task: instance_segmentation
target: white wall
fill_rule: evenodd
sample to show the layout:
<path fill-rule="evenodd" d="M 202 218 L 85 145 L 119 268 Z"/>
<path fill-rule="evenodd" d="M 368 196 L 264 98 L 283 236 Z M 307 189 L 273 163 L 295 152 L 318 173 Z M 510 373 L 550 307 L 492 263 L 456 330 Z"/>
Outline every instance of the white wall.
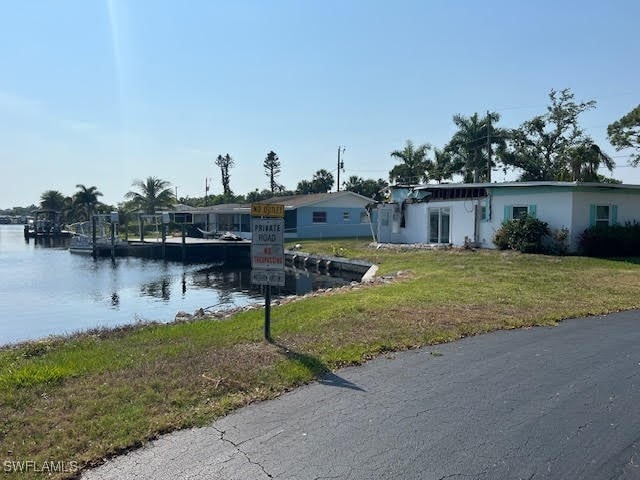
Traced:
<path fill-rule="evenodd" d="M 483 247 L 490 248 L 496 248 L 492 240 L 495 233 L 505 220 L 504 213 L 505 206 L 523 206 L 536 205 L 536 218 L 547 223 L 552 231 L 567 227 L 572 235 L 572 193 L 568 191 L 536 191 L 522 187 L 517 189 L 522 193 L 503 194 L 498 191 L 491 195 L 491 218 L 489 222 L 481 222 L 480 233 L 480 242 Z"/>
<path fill-rule="evenodd" d="M 467 237 L 472 242 L 474 238 L 474 230 L 475 208 L 478 202 L 477 200 L 449 200 L 447 201 L 435 201 L 423 203 L 407 204 L 405 212 L 405 227 L 402 231 L 402 237 L 401 241 L 404 243 L 429 243 L 429 209 L 440 208 L 450 208 L 450 243 L 456 246 L 463 246 Z"/>
<path fill-rule="evenodd" d="M 590 226 L 590 206 L 593 204 L 608 205 L 617 205 L 617 224 L 622 225 L 628 222 L 633 223 L 634 221 L 640 223 L 640 192 L 634 194 L 630 192 L 610 190 L 592 192 L 586 191 L 575 192 L 573 195 L 573 206 L 574 204 L 572 223 L 572 245 L 577 246 L 580 235 Z"/>

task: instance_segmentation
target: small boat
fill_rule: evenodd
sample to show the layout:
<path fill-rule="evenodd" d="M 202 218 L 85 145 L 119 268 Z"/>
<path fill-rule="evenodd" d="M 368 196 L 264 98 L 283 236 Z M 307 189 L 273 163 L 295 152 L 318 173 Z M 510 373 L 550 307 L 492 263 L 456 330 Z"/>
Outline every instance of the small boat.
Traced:
<path fill-rule="evenodd" d="M 58 238 L 71 236 L 72 232 L 62 229 L 63 224 L 61 220 L 62 216 L 60 211 L 53 210 L 42 209 L 32 212 L 34 216 L 33 222 L 26 224 L 24 228 L 24 235 L 26 239 L 44 237 L 58 237 Z"/>
<path fill-rule="evenodd" d="M 92 238 L 90 222 L 80 222 L 69 226 L 73 229 L 73 234 L 70 241 L 69 248 L 70 253 L 79 254 L 92 254 L 94 250 L 94 244 Z M 96 226 L 96 248 L 111 248 L 112 244 L 111 237 L 107 233 L 106 225 L 104 221 L 99 221 Z M 120 242 L 116 235 L 114 245 L 118 245 Z"/>

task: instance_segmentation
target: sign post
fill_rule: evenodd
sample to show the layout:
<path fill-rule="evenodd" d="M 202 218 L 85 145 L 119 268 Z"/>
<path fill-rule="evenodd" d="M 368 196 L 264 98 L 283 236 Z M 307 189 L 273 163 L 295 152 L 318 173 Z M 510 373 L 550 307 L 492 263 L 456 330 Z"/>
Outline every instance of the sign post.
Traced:
<path fill-rule="evenodd" d="M 281 286 L 285 285 L 284 264 L 284 205 L 278 204 L 264 204 L 259 203 L 251 205 L 251 229 L 252 233 L 251 256 L 252 264 L 251 279 L 252 283 L 265 286 L 265 315 L 264 336 L 267 341 L 271 341 L 270 325 L 271 285 Z"/>

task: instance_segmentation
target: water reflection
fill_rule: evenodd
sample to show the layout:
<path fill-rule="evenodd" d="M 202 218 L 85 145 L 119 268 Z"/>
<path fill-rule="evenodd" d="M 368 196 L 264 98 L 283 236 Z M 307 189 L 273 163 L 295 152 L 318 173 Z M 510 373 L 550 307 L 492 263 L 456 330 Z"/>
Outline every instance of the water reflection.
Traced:
<path fill-rule="evenodd" d="M 0 289 L 0 299 L 3 305 L 0 320 L 0 345 L 55 334 L 63 334 L 99 327 L 111 327 L 141 320 L 149 320 L 163 322 L 172 321 L 178 311 L 192 312 L 213 305 L 223 308 L 233 308 L 264 301 L 261 287 L 250 284 L 250 270 L 225 268 L 221 264 L 203 265 L 126 257 L 93 259 L 90 255 L 72 255 L 67 249 L 69 238 L 37 238 L 25 243 L 22 226 L 0 225 Z M 341 279 L 310 271 L 286 269 L 286 287 L 271 289 L 274 297 L 304 294 L 315 288 L 335 287 L 348 283 L 351 279 Z"/>

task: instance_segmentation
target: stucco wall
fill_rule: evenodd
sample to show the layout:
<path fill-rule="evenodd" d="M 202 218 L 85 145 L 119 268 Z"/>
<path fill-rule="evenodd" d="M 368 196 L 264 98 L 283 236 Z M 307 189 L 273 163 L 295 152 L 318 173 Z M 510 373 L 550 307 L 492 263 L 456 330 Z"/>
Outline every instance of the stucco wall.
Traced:
<path fill-rule="evenodd" d="M 609 205 L 615 205 L 617 212 L 617 224 L 623 225 L 627 222 L 633 223 L 634 221 L 640 223 L 640 192 L 626 191 L 612 191 L 576 191 L 573 195 L 573 200 L 572 237 L 573 244 L 577 246 L 579 237 L 590 224 L 590 207 L 592 204 Z"/>
<path fill-rule="evenodd" d="M 557 230 L 563 228 L 569 229 L 572 236 L 572 194 L 570 190 L 548 189 L 533 189 L 513 188 L 511 189 L 496 189 L 491 196 L 491 218 L 489 222 L 482 222 L 480 230 L 480 241 L 482 246 L 488 248 L 495 248 L 492 240 L 495 233 L 505 220 L 505 206 L 535 206 L 535 217 L 547 223 L 552 230 Z"/>

